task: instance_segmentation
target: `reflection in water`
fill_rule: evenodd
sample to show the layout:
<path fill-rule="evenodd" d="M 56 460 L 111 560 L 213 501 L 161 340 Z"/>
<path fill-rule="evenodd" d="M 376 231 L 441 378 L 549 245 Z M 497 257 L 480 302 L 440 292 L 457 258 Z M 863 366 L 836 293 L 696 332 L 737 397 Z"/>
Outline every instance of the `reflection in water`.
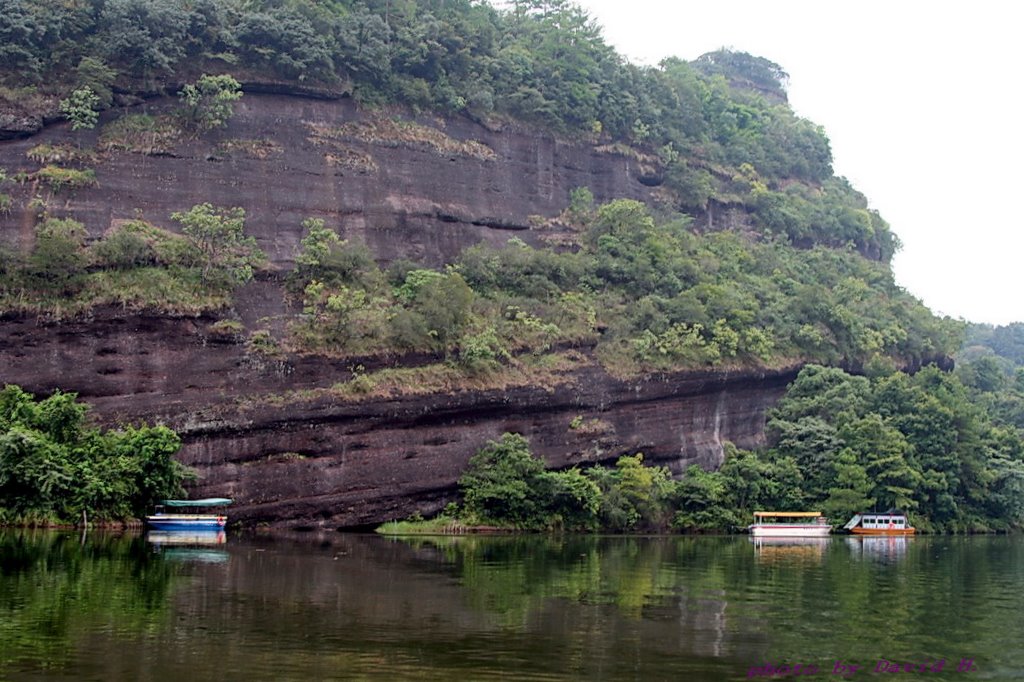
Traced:
<path fill-rule="evenodd" d="M 195 546 L 222 545 L 226 543 L 226 533 L 222 530 L 200 531 L 163 531 L 151 530 L 146 533 L 146 539 L 151 543 L 158 546 L 168 545 Z"/>
<path fill-rule="evenodd" d="M 761 562 L 770 561 L 798 561 L 819 562 L 823 561 L 831 539 L 827 537 L 772 537 L 750 536 L 749 541 L 753 544 L 756 558 Z"/>
<path fill-rule="evenodd" d="M 32 672 L 44 679 L 39 671 L 60 672 L 87 677 L 76 660 L 84 643 L 94 637 L 119 639 L 150 630 L 165 620 L 170 607 L 168 599 L 174 578 L 173 572 L 162 558 L 150 556 L 139 535 L 81 535 L 35 531 L 4 531 L 0 528 L 0 679 L 6 679 L 18 672 Z M 92 657 L 100 661 L 110 650 L 106 644 Z"/>
<path fill-rule="evenodd" d="M 846 538 L 846 543 L 853 555 L 861 559 L 871 559 L 883 562 L 894 562 L 904 559 L 907 554 L 908 544 L 913 539 L 905 536 L 851 536 Z"/>
<path fill-rule="evenodd" d="M 153 547 L 155 552 L 161 554 L 165 559 L 177 561 L 211 563 L 223 563 L 229 560 L 229 553 L 224 549 L 220 547 L 226 543 L 226 533 L 222 530 L 161 531 L 157 530 L 149 530 L 146 534 L 146 539 Z"/>
<path fill-rule="evenodd" d="M 422 538 L 405 541 L 342 534 L 235 537 L 226 545 L 171 545 L 125 536 L 0 533 L 0 679 L 261 679 L 304 680 L 339 679 L 712 680 L 745 679 L 751 667 L 769 664 L 829 664 L 839 659 L 872 669 L 879 658 L 896 661 L 974 658 L 983 678 L 1011 679 L 1016 636 L 1024 627 L 1024 600 L 1017 589 L 1024 545 L 1020 538 L 918 538 L 898 544 L 832 539 L 811 543 L 750 542 L 744 537 L 626 538 L 564 536 Z M 194 552 L 216 553 L 220 558 L 210 563 Z"/>

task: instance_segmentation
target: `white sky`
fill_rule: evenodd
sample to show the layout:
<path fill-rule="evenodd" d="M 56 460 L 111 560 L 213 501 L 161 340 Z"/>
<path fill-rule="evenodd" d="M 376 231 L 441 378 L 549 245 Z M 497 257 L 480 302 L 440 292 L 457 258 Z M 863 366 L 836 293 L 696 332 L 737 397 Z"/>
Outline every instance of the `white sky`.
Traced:
<path fill-rule="evenodd" d="M 789 100 L 797 114 L 823 126 L 830 138 L 836 174 L 845 175 L 890 224 L 905 246 L 893 261 L 897 282 L 940 314 L 999 325 L 1024 320 L 1024 297 L 1018 287 L 1024 273 L 1024 221 L 1017 201 L 1024 175 L 1024 116 L 1021 109 L 1024 59 L 1020 46 L 1024 4 L 1009 0 L 946 1 L 890 0 L 577 0 L 604 28 L 605 39 L 635 63 L 653 65 L 669 55 L 690 60 L 724 46 L 773 60 L 790 74 Z"/>

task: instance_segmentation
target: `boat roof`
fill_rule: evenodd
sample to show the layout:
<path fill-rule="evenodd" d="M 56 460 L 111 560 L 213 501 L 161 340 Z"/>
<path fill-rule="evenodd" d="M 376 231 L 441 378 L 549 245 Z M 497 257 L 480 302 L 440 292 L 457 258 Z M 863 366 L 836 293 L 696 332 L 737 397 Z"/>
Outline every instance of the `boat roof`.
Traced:
<path fill-rule="evenodd" d="M 202 507 L 223 506 L 231 504 L 233 500 L 226 498 L 202 498 L 204 499 L 186 500 L 176 500 L 170 499 L 161 501 L 161 505 L 172 507 Z"/>
<path fill-rule="evenodd" d="M 754 511 L 754 517 L 764 516 L 779 517 L 817 517 L 822 516 L 822 513 L 817 511 L 797 512 L 760 511 Z"/>

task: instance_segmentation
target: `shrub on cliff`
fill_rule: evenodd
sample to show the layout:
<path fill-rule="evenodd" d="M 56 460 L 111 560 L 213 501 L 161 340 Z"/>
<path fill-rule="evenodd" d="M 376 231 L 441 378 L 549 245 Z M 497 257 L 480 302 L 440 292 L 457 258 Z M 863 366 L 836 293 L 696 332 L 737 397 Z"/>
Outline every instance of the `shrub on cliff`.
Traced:
<path fill-rule="evenodd" d="M 47 165 L 40 169 L 34 174 L 34 178 L 49 187 L 55 194 L 68 189 L 72 191 L 90 187 L 94 187 L 98 184 L 96 178 L 94 169 L 78 169 L 64 168 L 52 165 Z"/>
<path fill-rule="evenodd" d="M 155 310 L 175 314 L 188 314 L 222 308 L 229 302 L 233 283 L 222 276 L 202 278 L 204 256 L 189 239 L 138 220 L 124 222 L 86 248 L 84 227 L 75 220 L 48 218 L 36 228 L 36 240 L 32 252 L 27 257 L 7 249 L 0 253 L 0 310 L 35 311 L 59 317 L 76 314 L 101 305 L 118 305 L 126 308 Z"/>
<path fill-rule="evenodd" d="M 110 233 L 107 237 L 96 244 L 91 250 L 98 264 L 109 268 L 126 269 L 151 264 L 157 259 L 153 248 L 141 234 L 134 230 L 123 227 Z"/>
<path fill-rule="evenodd" d="M 228 75 L 213 76 L 205 74 L 193 84 L 186 84 L 178 94 L 181 107 L 179 114 L 184 126 L 197 131 L 205 131 L 224 126 L 233 114 L 233 103 L 242 97 L 239 81 Z"/>
<path fill-rule="evenodd" d="M 245 211 L 241 208 L 216 208 L 207 202 L 193 207 L 188 211 L 173 213 L 171 217 L 182 225 L 184 234 L 198 250 L 201 255 L 202 279 L 204 283 L 229 289 L 252 280 L 255 268 L 265 262 L 266 256 L 257 246 L 254 239 L 244 235 Z"/>
<path fill-rule="evenodd" d="M 84 243 L 86 233 L 83 225 L 71 219 L 63 219 L 50 218 L 36 227 L 36 240 L 25 269 L 29 281 L 35 288 L 67 294 L 78 288 L 87 264 L 87 259 Z"/>
<path fill-rule="evenodd" d="M 89 129 L 93 128 L 98 120 L 98 108 L 100 100 L 97 94 L 89 87 L 83 87 L 73 91 L 68 98 L 60 102 L 61 113 L 70 121 L 72 130 Z"/>
<path fill-rule="evenodd" d="M 341 239 L 336 231 L 326 226 L 323 220 L 310 218 L 303 221 L 301 226 L 307 231 L 300 244 L 301 248 L 295 257 L 295 269 L 289 274 L 289 285 L 294 290 L 302 291 L 314 280 L 329 286 L 342 285 L 356 285 L 366 288 L 372 288 L 382 283 L 382 276 L 374 260 L 373 255 L 365 244 Z"/>
<path fill-rule="evenodd" d="M 341 285 L 329 288 L 323 283 L 315 280 L 305 287 L 303 299 L 303 318 L 290 329 L 294 337 L 303 348 L 352 353 L 368 352 L 379 346 L 384 337 L 387 321 L 387 300 L 360 288 Z"/>

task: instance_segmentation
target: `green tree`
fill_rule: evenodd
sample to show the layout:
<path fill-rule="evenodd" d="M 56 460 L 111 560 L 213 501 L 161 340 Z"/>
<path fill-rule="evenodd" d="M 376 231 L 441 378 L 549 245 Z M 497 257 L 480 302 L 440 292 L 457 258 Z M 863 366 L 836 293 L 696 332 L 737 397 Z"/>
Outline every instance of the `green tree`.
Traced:
<path fill-rule="evenodd" d="M 193 206 L 188 212 L 174 212 L 171 217 L 182 225 L 183 233 L 198 250 L 202 258 L 202 278 L 205 283 L 216 286 L 231 287 L 243 284 L 252 279 L 255 268 L 266 259 L 253 238 L 244 235 L 245 210 L 238 207 L 228 209 L 216 208 L 208 203 Z"/>
<path fill-rule="evenodd" d="M 138 230 L 133 229 L 131 225 L 123 225 L 91 247 L 90 251 L 98 263 L 105 267 L 121 269 L 128 269 L 151 264 L 156 261 L 156 254 L 153 247 Z"/>
<path fill-rule="evenodd" d="M 429 334 L 433 339 L 435 348 L 448 352 L 454 341 L 460 337 L 469 320 L 474 296 L 473 291 L 458 272 L 448 272 L 440 277 L 427 279 L 417 290 L 414 299 L 413 309 L 423 317 Z"/>
<path fill-rule="evenodd" d="M 270 7 L 262 3 L 253 7 L 251 11 L 243 13 L 233 30 L 238 49 L 246 60 L 260 67 L 269 67 L 282 76 L 302 82 L 312 77 L 330 78 L 334 67 L 331 48 L 336 45 L 333 34 L 337 31 L 337 19 L 328 16 L 323 22 L 312 4 L 294 5 L 286 4 Z"/>
<path fill-rule="evenodd" d="M 642 453 L 636 455 L 620 457 L 616 462 L 617 484 L 626 503 L 636 511 L 638 522 L 647 528 L 653 529 L 662 528 L 669 524 L 667 503 L 671 487 L 669 471 L 663 467 L 644 466 Z"/>
<path fill-rule="evenodd" d="M 772 419 L 769 429 L 775 440 L 774 448 L 776 452 L 794 458 L 813 490 L 820 491 L 827 489 L 829 481 L 834 478 L 833 462 L 836 455 L 843 445 L 835 426 L 822 418 L 813 415 L 801 417 L 794 421 Z"/>
<path fill-rule="evenodd" d="M 701 531 L 706 530 L 731 531 L 746 525 L 737 511 L 731 508 L 727 501 L 727 484 L 724 476 L 719 472 L 709 472 L 696 465 L 692 465 L 686 471 L 678 486 L 674 501 L 676 512 L 672 523 L 673 527 L 685 531 Z"/>
<path fill-rule="evenodd" d="M 597 530 L 601 505 L 601 490 L 593 481 L 576 468 L 560 472 L 546 471 L 539 479 L 540 488 L 544 491 L 545 505 L 546 525 L 577 531 L 590 531 Z"/>
<path fill-rule="evenodd" d="M 128 427 L 123 431 L 115 434 L 114 455 L 133 459 L 138 464 L 129 470 L 134 476 L 131 504 L 133 513 L 138 517 L 162 499 L 177 497 L 184 492 L 182 484 L 193 475 L 172 457 L 180 450 L 181 440 L 175 432 L 164 426 L 150 427 Z"/>
<path fill-rule="evenodd" d="M 104 432 L 86 424 L 87 405 L 76 401 L 76 394 L 59 392 L 40 400 L 16 386 L 8 385 L 0 393 L 0 522 L 77 521 L 85 511 L 91 518 L 122 519 L 143 516 L 157 500 L 179 494 L 188 472 L 172 458 L 181 446 L 177 435 L 165 427 L 143 427 Z"/>
<path fill-rule="evenodd" d="M 315 346 L 323 345 L 330 349 L 338 349 L 353 352 L 369 349 L 385 335 L 385 320 L 382 301 L 375 298 L 364 289 L 342 285 L 327 287 L 324 283 L 314 280 L 305 287 L 303 299 L 303 312 L 306 319 L 307 341 Z"/>
<path fill-rule="evenodd" d="M 912 446 L 898 430 L 884 421 L 879 415 L 873 413 L 853 421 L 840 430 L 840 435 L 848 444 L 849 452 L 840 452 L 840 459 L 853 456 L 864 468 L 872 482 L 870 497 L 885 509 L 894 508 L 912 512 L 919 506 L 914 494 L 921 482 L 921 473 L 906 461 L 912 450 Z"/>
<path fill-rule="evenodd" d="M 381 276 L 369 248 L 361 243 L 351 243 L 347 240 L 342 240 L 334 230 L 325 226 L 324 220 L 318 219 L 307 219 L 301 224 L 308 234 L 301 240 L 301 249 L 295 259 L 296 266 L 293 279 L 303 285 L 315 280 L 331 285 L 341 284 L 361 286 L 365 288 L 372 288 L 380 283 Z"/>
<path fill-rule="evenodd" d="M 834 522 L 849 519 L 853 514 L 873 509 L 876 499 L 870 496 L 872 485 L 864 466 L 858 463 L 852 451 L 843 450 L 832 463 L 833 470 L 832 483 L 828 490 L 828 496 L 822 504 L 824 514 Z"/>
<path fill-rule="evenodd" d="M 569 204 L 567 211 L 569 218 L 575 223 L 581 225 L 587 225 L 593 219 L 594 211 L 594 197 L 592 191 L 587 187 L 576 187 L 570 191 L 569 200 Z"/>
<path fill-rule="evenodd" d="M 204 131 L 225 126 L 232 115 L 234 103 L 242 97 L 241 86 L 231 75 L 221 75 L 213 76 L 204 74 L 195 84 L 186 84 L 178 94 L 181 105 L 180 116 L 186 126 L 200 131 Z"/>
<path fill-rule="evenodd" d="M 465 497 L 464 508 L 466 512 L 486 523 L 510 524 L 521 528 L 533 528 L 541 524 L 544 504 L 538 495 L 538 480 L 544 473 L 544 464 L 530 453 L 528 441 L 520 434 L 504 433 L 499 441 L 491 441 L 470 459 L 468 467 L 459 482 Z"/>
<path fill-rule="evenodd" d="M 113 100 L 112 86 L 117 76 L 117 71 L 107 66 L 101 58 L 90 56 L 83 56 L 75 69 L 79 88 L 88 88 L 97 96 L 97 105 L 101 108 L 109 107 Z"/>

